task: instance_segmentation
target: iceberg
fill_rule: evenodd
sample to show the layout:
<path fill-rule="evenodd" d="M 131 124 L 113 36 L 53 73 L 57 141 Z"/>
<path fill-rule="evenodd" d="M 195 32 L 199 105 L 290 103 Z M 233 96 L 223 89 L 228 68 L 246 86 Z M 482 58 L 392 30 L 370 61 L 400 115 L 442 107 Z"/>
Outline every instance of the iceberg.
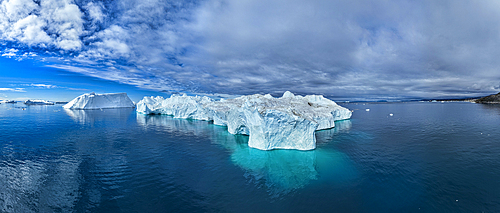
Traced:
<path fill-rule="evenodd" d="M 129 98 L 126 93 L 119 93 L 99 94 L 93 93 L 84 94 L 77 97 L 63 106 L 63 108 L 70 109 L 96 109 L 119 108 L 126 108 L 130 107 L 131 108 L 135 107 L 135 104 Z"/>
<path fill-rule="evenodd" d="M 249 135 L 248 146 L 262 150 L 283 149 L 312 150 L 316 148 L 315 131 L 335 127 L 335 121 L 348 119 L 353 115 L 351 111 L 320 95 L 311 95 L 305 96 L 295 95 L 287 91 L 279 98 L 275 98 L 268 94 L 263 96 L 259 94 L 244 96 L 233 99 L 221 99 L 217 101 L 205 96 L 173 95 L 169 98 L 157 97 L 145 97 L 137 103 L 137 112 L 145 114 L 161 114 L 170 115 L 177 118 L 211 121 L 216 125 L 227 126 L 229 133 Z"/>
<path fill-rule="evenodd" d="M 1 103 L 10 103 L 14 104 L 17 102 L 13 100 L 4 100 L 0 102 Z"/>
<path fill-rule="evenodd" d="M 26 105 L 54 105 L 54 102 L 43 100 L 27 100 L 23 103 Z"/>

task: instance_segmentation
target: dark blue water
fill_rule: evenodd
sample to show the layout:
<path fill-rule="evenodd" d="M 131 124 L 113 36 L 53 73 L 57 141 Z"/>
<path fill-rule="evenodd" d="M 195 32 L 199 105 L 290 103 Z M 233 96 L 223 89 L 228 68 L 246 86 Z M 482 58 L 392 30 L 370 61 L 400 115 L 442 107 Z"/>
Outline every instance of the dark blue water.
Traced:
<path fill-rule="evenodd" d="M 248 137 L 228 134 L 225 128 L 202 121 L 174 119 L 167 116 L 148 116 L 137 114 L 132 109 L 79 111 L 65 110 L 58 106 L 31 106 L 22 111 L 23 104 L 0 104 L 0 212 L 7 212 L 406 212 L 500 212 L 500 106 L 465 103 L 395 103 L 391 104 L 343 104 L 354 111 L 351 121 L 337 122 L 334 129 L 317 132 L 317 149 L 313 151 L 276 150 L 264 151 L 248 148 Z"/>

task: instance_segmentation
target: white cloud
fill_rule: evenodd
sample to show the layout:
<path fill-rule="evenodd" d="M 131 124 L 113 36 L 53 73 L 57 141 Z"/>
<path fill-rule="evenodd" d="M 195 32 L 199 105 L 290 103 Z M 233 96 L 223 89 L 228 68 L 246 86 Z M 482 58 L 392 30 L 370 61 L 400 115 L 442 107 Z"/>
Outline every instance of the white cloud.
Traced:
<path fill-rule="evenodd" d="M 17 92 L 27 92 L 23 89 L 25 88 L 0 88 L 0 91 L 4 91 Z"/>
<path fill-rule="evenodd" d="M 3 53 L 2 56 L 4 57 L 8 57 L 8 58 L 16 56 L 16 54 L 11 52 L 6 52 L 8 53 Z"/>
<path fill-rule="evenodd" d="M 125 84 L 132 85 L 145 89 L 156 90 L 165 90 L 180 91 L 185 89 L 180 85 L 170 79 L 161 77 L 155 78 L 144 78 L 143 73 L 132 72 L 126 71 L 127 67 L 122 68 L 118 69 L 100 69 L 85 67 L 80 67 L 68 65 L 45 65 L 48 67 L 59 69 L 82 74 L 89 76 L 107 80 L 114 81 Z"/>
<path fill-rule="evenodd" d="M 82 14 L 78 6 L 69 0 L 64 1 L 56 0 L 46 0 L 41 2 L 41 13 L 47 21 L 48 23 L 49 30 L 57 35 L 57 37 L 55 40 L 55 45 L 60 48 L 64 50 L 79 50 L 83 47 L 80 38 L 83 32 L 83 25 Z"/>
<path fill-rule="evenodd" d="M 94 23 L 94 24 L 98 22 L 103 22 L 105 18 L 105 16 L 102 11 L 104 7 L 102 3 L 103 2 L 90 2 L 85 6 L 85 10 L 86 8 L 88 14 Z"/>
<path fill-rule="evenodd" d="M 95 48 L 83 53 L 81 56 L 94 57 L 98 58 L 101 57 L 108 57 L 113 58 L 128 57 L 130 53 L 130 48 L 126 43 L 129 38 L 129 32 L 123 28 L 117 25 L 113 25 L 95 35 L 100 41 L 95 42 L 90 45 L 97 47 Z"/>
<path fill-rule="evenodd" d="M 1 3 L 0 8 L 0 38 L 13 41 L 18 41 L 30 45 L 37 45 L 42 47 L 53 46 L 65 50 L 80 50 L 83 44 L 80 39 L 84 32 L 82 14 L 79 7 L 73 1 L 67 0 L 62 1 L 58 0 L 42 0 L 39 5 L 30 0 L 6 0 Z"/>
<path fill-rule="evenodd" d="M 10 58 L 13 57 L 17 56 L 17 52 L 20 50 L 14 49 L 8 49 L 4 50 L 1 56 L 4 57 Z"/>
<path fill-rule="evenodd" d="M 20 20 L 13 24 L 13 28 L 9 36 L 29 45 L 42 44 L 50 43 L 52 39 L 47 34 L 43 29 L 48 24 L 36 15 L 30 15 L 25 18 Z"/>
<path fill-rule="evenodd" d="M 33 84 L 22 84 L 22 86 L 27 86 L 41 88 L 51 89 L 54 88 L 59 88 L 59 87 L 55 85 L 45 84 L 35 84 L 31 83 Z"/>
<path fill-rule="evenodd" d="M 2 14 L 2 16 L 0 16 L 0 20 L 2 20 L 2 22 L 0 22 L 0 30 L 4 32 L 7 31 L 6 28 L 9 28 L 10 23 L 23 19 L 29 15 L 33 10 L 37 8 L 37 5 L 31 0 L 6 0 L 0 3 L 0 14 Z"/>

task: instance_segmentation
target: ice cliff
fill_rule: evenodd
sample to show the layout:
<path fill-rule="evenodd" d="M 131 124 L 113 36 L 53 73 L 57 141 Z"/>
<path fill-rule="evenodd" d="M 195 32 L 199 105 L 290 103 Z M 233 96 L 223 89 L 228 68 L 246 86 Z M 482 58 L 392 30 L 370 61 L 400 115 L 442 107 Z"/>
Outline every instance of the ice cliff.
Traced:
<path fill-rule="evenodd" d="M 118 108 L 135 107 L 134 103 L 129 98 L 126 93 L 119 93 L 101 94 L 97 94 L 93 92 L 92 93 L 84 94 L 74 99 L 63 106 L 64 108 L 69 109 L 99 109 L 114 108 Z"/>
<path fill-rule="evenodd" d="M 208 97 L 181 95 L 173 95 L 169 98 L 157 97 L 146 97 L 137 103 L 137 112 L 145 114 L 160 114 L 171 115 L 178 118 L 212 121 L 217 125 L 227 126 L 230 134 L 242 134 L 249 135 L 248 146 L 263 150 L 284 149 L 313 150 L 316 146 L 315 131 L 334 127 L 337 120 L 349 119 L 353 115 L 351 111 L 320 95 L 297 96 L 287 91 L 281 98 L 275 98 L 270 95 L 255 95 L 243 96 L 233 99 L 223 99 L 216 101 Z"/>

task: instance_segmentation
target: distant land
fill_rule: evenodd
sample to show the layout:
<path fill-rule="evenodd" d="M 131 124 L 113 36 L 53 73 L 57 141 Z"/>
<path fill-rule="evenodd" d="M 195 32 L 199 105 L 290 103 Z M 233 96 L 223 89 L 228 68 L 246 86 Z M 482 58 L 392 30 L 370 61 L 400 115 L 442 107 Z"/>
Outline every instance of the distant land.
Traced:
<path fill-rule="evenodd" d="M 500 104 L 500 93 L 496 94 L 494 94 L 489 96 L 483 97 L 475 100 L 476 103 L 480 103 L 495 104 Z"/>
<path fill-rule="evenodd" d="M 500 104 L 500 93 L 496 94 L 493 94 L 488 96 L 482 97 L 474 97 L 454 99 L 425 99 L 422 101 L 427 101 L 434 102 L 432 101 L 443 102 L 441 101 L 450 102 L 470 102 L 488 104 Z"/>
<path fill-rule="evenodd" d="M 440 102 L 444 101 L 445 102 L 474 102 L 483 97 L 470 97 L 466 98 L 462 98 L 448 99 L 424 99 L 420 101 L 426 101 L 433 102 L 435 101 Z"/>

